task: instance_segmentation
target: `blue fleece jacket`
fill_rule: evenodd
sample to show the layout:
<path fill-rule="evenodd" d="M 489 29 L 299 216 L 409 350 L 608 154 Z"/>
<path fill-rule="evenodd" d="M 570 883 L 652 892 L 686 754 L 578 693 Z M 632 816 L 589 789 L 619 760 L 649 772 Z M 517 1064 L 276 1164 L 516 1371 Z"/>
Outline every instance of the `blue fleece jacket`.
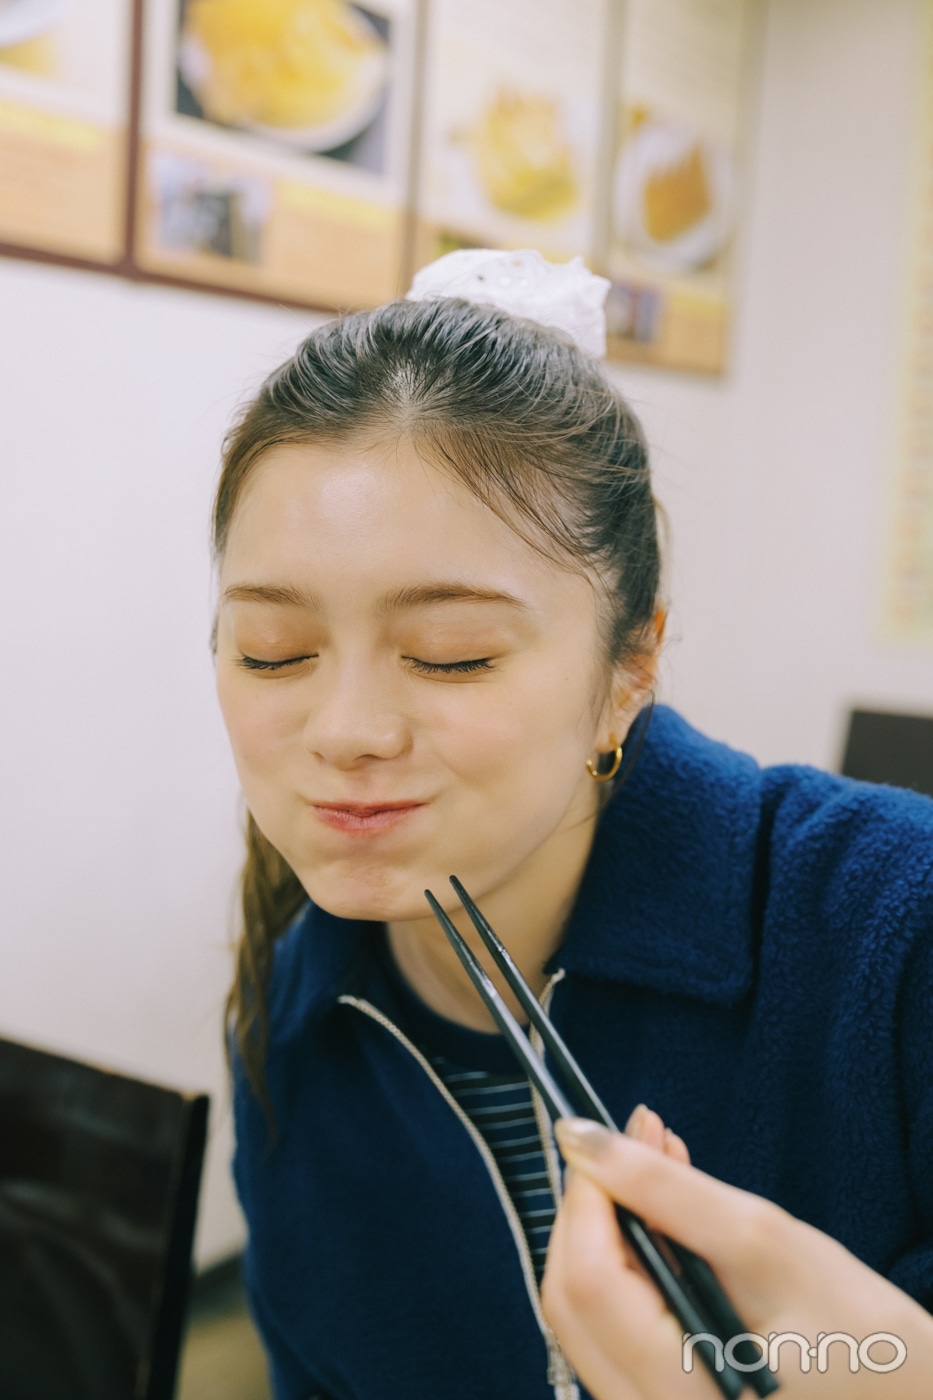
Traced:
<path fill-rule="evenodd" d="M 554 990 L 551 1014 L 617 1122 L 644 1100 L 685 1139 L 699 1168 L 779 1203 L 831 1235 L 933 1310 L 933 800 L 793 766 L 769 768 L 699 735 L 672 711 L 658 706 L 631 776 L 605 808 L 563 945 L 553 963 L 566 971 Z M 516 1232 L 482 1150 L 423 1059 L 366 1000 L 367 950 L 375 926 L 337 919 L 308 903 L 276 948 L 267 1077 L 280 1137 L 269 1150 L 265 1121 L 238 1067 L 235 1079 L 236 1181 L 249 1228 L 246 1270 L 252 1305 L 271 1357 L 276 1400 L 549 1400 L 565 1391 L 555 1370 Z"/>

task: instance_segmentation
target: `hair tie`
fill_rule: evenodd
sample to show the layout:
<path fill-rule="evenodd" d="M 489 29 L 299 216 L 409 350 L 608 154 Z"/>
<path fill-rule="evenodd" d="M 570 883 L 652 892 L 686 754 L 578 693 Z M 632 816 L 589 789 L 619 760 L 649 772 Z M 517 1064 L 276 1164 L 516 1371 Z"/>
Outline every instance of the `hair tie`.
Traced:
<path fill-rule="evenodd" d="M 446 254 L 417 272 L 406 299 L 423 300 L 457 297 L 479 305 L 492 305 L 513 315 L 528 318 L 541 325 L 566 332 L 585 353 L 599 358 L 606 354 L 606 321 L 604 305 L 611 282 L 587 269 L 580 255 L 563 264 L 550 263 L 536 250 L 506 251 L 463 249 Z"/>

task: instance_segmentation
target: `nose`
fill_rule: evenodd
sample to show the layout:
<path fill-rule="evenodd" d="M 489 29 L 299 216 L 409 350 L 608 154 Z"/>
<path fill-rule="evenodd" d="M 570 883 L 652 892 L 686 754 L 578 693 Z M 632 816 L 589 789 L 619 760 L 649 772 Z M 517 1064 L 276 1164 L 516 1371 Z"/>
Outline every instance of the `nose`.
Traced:
<path fill-rule="evenodd" d="M 322 658 L 315 678 L 312 705 L 305 722 L 303 740 L 309 753 L 337 769 L 351 770 L 375 759 L 385 760 L 399 757 L 408 751 L 412 740 L 410 724 L 393 693 L 391 682 L 376 665 L 346 661 L 342 663 L 332 658 Z"/>

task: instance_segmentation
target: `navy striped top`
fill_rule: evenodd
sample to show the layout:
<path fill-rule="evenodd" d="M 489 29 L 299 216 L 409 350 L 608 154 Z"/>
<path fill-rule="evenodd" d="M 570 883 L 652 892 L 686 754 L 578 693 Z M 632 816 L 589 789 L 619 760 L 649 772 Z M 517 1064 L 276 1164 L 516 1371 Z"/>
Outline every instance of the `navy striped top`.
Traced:
<path fill-rule="evenodd" d="M 398 971 L 383 932 L 379 938 L 375 980 L 369 991 L 376 1003 L 420 1049 L 490 1148 L 519 1216 L 529 1247 L 537 1280 L 540 1284 L 556 1208 L 529 1083 L 502 1034 L 474 1031 L 438 1015 L 419 999 Z"/>
<path fill-rule="evenodd" d="M 555 1215 L 555 1204 L 528 1081 L 520 1071 L 496 1073 L 483 1069 L 466 1069 L 439 1054 L 430 1053 L 429 1057 L 439 1075 L 489 1145 L 520 1218 L 530 1248 L 536 1276 L 539 1283 L 543 1274 L 549 1239 Z"/>

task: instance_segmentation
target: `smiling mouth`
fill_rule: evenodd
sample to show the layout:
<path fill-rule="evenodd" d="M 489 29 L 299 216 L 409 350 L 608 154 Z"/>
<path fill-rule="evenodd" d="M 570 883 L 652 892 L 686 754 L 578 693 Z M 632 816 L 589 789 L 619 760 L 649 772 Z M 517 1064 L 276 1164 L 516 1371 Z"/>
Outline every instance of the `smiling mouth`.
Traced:
<path fill-rule="evenodd" d="M 320 821 L 333 829 L 347 833 L 373 833 L 397 827 L 426 804 L 422 802 L 406 802 L 389 804 L 352 804 L 312 803 Z"/>

